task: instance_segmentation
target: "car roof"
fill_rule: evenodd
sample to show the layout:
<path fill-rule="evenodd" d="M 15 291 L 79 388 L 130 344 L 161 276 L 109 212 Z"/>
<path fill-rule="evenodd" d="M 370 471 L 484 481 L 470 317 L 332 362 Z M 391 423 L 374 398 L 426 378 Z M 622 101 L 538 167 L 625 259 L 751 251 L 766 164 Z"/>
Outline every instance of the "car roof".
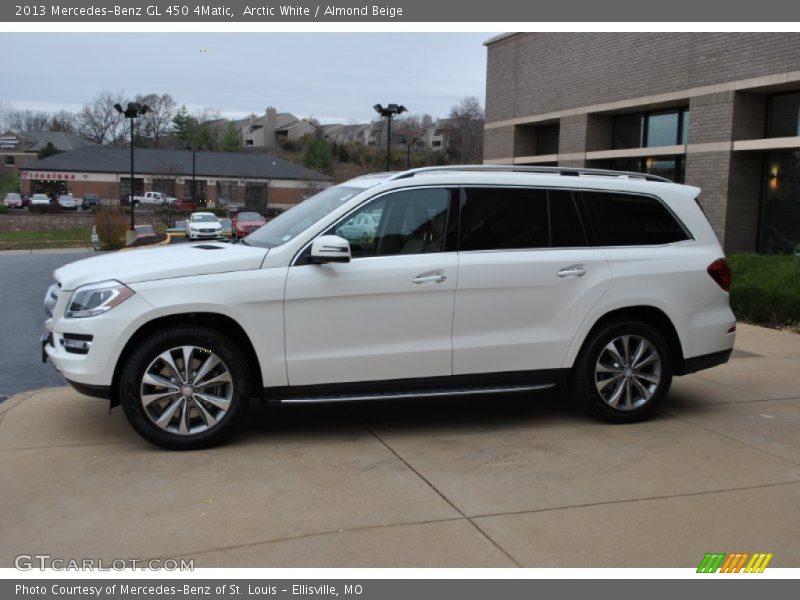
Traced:
<path fill-rule="evenodd" d="M 201 215 L 210 216 L 216 216 L 214 213 L 206 211 L 201 211 L 197 212 L 193 212 L 191 216 Z"/>
<path fill-rule="evenodd" d="M 478 185 L 484 184 L 501 185 L 536 185 L 554 187 L 587 188 L 636 192 L 656 192 L 666 189 L 681 189 L 694 198 L 701 192 L 699 188 L 676 183 L 655 175 L 634 172 L 584 168 L 519 166 L 513 165 L 450 165 L 439 167 L 426 167 L 399 172 L 378 173 L 364 176 L 345 182 L 343 186 L 357 185 L 366 189 L 379 185 L 389 188 L 403 187 L 414 184 L 423 185 L 427 184 Z"/>

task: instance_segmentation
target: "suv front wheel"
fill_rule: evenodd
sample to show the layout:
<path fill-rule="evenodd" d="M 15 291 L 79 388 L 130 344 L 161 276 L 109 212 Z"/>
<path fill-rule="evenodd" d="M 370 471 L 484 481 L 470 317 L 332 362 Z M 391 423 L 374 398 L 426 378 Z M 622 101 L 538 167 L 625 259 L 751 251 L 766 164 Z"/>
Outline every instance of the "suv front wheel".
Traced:
<path fill-rule="evenodd" d="M 183 326 L 172 328 L 153 334 L 140 343 L 128 359 L 121 374 L 119 394 L 126 416 L 133 427 L 146 439 L 160 446 L 171 449 L 199 449 L 217 444 L 232 433 L 244 413 L 249 397 L 247 362 L 236 347 L 227 337 L 212 329 L 198 326 Z"/>
<path fill-rule="evenodd" d="M 571 393 L 590 415 L 609 422 L 624 423 L 643 420 L 651 416 L 654 411 L 669 391 L 673 372 L 672 359 L 669 346 L 661 333 L 646 322 L 631 320 L 611 321 L 600 327 L 588 340 L 575 365 L 571 381 Z"/>

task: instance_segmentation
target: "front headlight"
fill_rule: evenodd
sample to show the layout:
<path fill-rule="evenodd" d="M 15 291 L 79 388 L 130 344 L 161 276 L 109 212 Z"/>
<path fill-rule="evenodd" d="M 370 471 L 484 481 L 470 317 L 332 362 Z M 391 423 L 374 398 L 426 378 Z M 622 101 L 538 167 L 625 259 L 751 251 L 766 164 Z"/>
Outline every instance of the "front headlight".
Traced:
<path fill-rule="evenodd" d="M 81 286 L 74 291 L 69 301 L 65 314 L 65 318 L 82 318 L 95 316 L 105 313 L 134 295 L 134 291 L 117 281 L 111 280 Z"/>

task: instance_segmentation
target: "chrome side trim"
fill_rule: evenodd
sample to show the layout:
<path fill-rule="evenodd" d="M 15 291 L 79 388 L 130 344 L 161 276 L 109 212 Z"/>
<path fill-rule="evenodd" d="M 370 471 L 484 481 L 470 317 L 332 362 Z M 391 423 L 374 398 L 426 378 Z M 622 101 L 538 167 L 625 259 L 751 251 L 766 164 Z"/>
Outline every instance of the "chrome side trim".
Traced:
<path fill-rule="evenodd" d="M 392 393 L 351 395 L 318 396 L 278 399 L 281 404 L 301 404 L 379 400 L 451 396 L 461 396 L 500 393 L 511 393 L 527 391 L 538 391 L 555 388 L 557 383 L 545 383 L 541 384 L 485 387 L 431 391 L 407 391 Z"/>

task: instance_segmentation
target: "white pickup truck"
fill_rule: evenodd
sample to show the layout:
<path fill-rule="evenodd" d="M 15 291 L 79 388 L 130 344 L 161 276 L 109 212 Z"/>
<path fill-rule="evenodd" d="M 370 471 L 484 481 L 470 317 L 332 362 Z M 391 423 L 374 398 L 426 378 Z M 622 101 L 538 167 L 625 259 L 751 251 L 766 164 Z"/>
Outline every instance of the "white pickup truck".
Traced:
<path fill-rule="evenodd" d="M 165 204 L 173 204 L 177 202 L 176 198 L 167 196 L 167 195 L 161 192 L 154 192 L 147 192 L 142 196 L 134 196 L 134 203 L 138 205 L 155 205 L 159 206 Z"/>

